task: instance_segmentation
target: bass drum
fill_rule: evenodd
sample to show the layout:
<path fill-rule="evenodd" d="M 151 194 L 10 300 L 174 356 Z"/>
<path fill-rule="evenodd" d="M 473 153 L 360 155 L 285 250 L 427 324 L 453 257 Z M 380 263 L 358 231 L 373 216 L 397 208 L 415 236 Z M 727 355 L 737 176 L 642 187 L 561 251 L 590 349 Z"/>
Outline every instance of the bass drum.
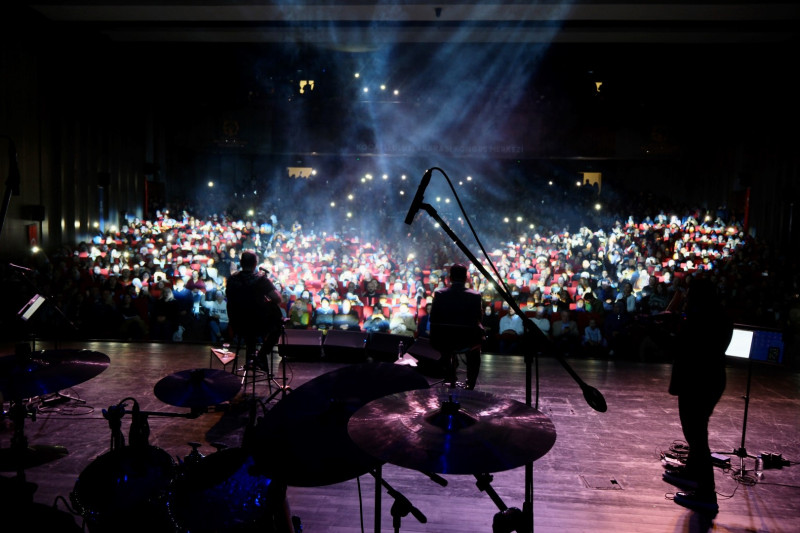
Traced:
<path fill-rule="evenodd" d="M 285 505 L 286 487 L 267 477 L 250 472 L 254 464 L 252 457 L 240 448 L 228 448 L 213 453 L 192 464 L 186 463 L 171 485 L 168 496 L 167 509 L 177 531 L 195 533 L 212 532 L 216 533 L 233 532 L 281 533 L 285 531 L 292 531 Z"/>
<path fill-rule="evenodd" d="M 166 494 L 176 473 L 176 464 L 170 455 L 162 449 L 150 445 L 143 447 L 122 447 L 99 456 L 81 473 L 70 496 L 73 505 L 83 517 L 90 533 L 130 531 L 165 532 L 174 531 L 166 509 Z"/>

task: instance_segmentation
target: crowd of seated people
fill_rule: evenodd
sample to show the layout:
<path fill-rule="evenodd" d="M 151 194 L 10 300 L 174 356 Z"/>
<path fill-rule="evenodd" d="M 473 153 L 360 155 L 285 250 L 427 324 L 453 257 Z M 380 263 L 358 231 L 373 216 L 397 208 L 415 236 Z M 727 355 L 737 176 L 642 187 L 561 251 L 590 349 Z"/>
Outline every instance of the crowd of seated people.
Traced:
<path fill-rule="evenodd" d="M 38 271 L 38 282 L 57 305 L 41 313 L 40 320 L 62 320 L 60 335 L 174 342 L 179 340 L 218 343 L 232 340 L 225 303 L 226 279 L 238 270 L 238 255 L 245 249 L 255 250 L 283 298 L 283 309 L 289 328 L 339 329 L 385 332 L 412 337 L 426 334 L 425 319 L 434 290 L 447 284 L 447 269 L 453 254 L 421 254 L 422 245 L 414 240 L 399 242 L 379 234 L 346 236 L 305 231 L 302 220 L 285 227 L 272 218 L 264 222 L 234 220 L 223 216 L 203 219 L 185 213 L 173 219 L 163 211 L 151 220 L 129 219 L 126 225 L 32 263 Z M 525 240 L 490 244 L 492 263 L 526 318 L 558 349 L 569 356 L 588 352 L 595 356 L 639 357 L 631 331 L 643 334 L 682 296 L 688 276 L 707 275 L 719 286 L 731 314 L 738 320 L 777 326 L 778 308 L 767 299 L 774 291 L 763 244 L 745 238 L 741 225 L 705 216 L 699 210 L 680 217 L 659 212 L 655 217 L 615 222 L 611 227 L 527 234 Z M 499 296 L 494 284 L 471 265 L 469 285 L 483 294 L 488 349 L 513 354 L 522 347 L 523 321 Z"/>

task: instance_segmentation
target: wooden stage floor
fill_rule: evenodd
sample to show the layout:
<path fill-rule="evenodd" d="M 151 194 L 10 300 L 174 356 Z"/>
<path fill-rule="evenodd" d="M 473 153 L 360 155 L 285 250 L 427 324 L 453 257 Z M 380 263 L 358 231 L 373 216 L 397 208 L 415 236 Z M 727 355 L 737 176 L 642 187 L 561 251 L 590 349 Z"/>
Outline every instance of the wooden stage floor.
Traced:
<path fill-rule="evenodd" d="M 766 470 L 760 483 L 740 483 L 731 470 L 715 469 L 720 512 L 712 523 L 670 501 L 675 488 L 663 481 L 660 454 L 682 438 L 675 399 L 666 393 L 671 366 L 667 364 L 596 360 L 569 360 L 576 373 L 605 396 L 609 411 L 602 413 L 589 408 L 573 378 L 554 359 L 539 360 L 539 410 L 550 418 L 557 432 L 554 446 L 533 464 L 534 530 L 541 532 L 665 533 L 702 531 L 791 533 L 800 531 L 800 465 Z M 166 404 L 157 398 L 153 390 L 161 379 L 184 370 L 209 367 L 209 345 L 95 343 L 62 345 L 60 349 L 87 349 L 107 354 L 111 364 L 97 376 L 60 392 L 75 398 L 37 407 L 35 420 L 27 418 L 23 430 L 30 446 L 64 445 L 69 453 L 63 457 L 25 470 L 26 480 L 35 484 L 34 502 L 67 511 L 70 493 L 81 473 L 111 446 L 111 431 L 102 411 L 133 397 L 144 411 L 163 413 L 188 413 L 189 409 Z M 399 531 L 448 533 L 490 531 L 498 507 L 470 475 L 443 475 L 448 485 L 443 487 L 417 471 L 386 464 L 382 468 L 383 479 L 425 515 L 425 524 L 410 514 L 401 518 Z M 305 533 L 326 532 L 394 531 L 391 496 L 383 489 L 378 500 L 373 476 L 369 474 L 326 486 L 288 487 L 291 512 L 302 519 Z M 792 462 L 800 461 L 800 375 L 785 368 L 754 364 L 744 445 L 748 453 L 773 452 Z M 190 452 L 189 441 L 197 441 L 204 456 L 215 452 L 212 442 L 239 447 L 248 418 L 241 392 L 222 408 L 193 418 L 149 416 L 150 444 L 181 460 Z M 727 389 L 711 420 L 710 441 L 712 450 L 730 454 L 742 445 L 748 366 L 730 361 Z M 525 366 L 522 357 L 485 354 L 477 391 L 525 402 Z M 524 466 L 494 473 L 492 486 L 506 506 L 522 508 L 524 497 Z M 311 379 L 346 365 L 322 361 L 293 361 L 291 357 L 286 371 L 294 390 Z M 3 532 L 12 521 L 33 522 L 26 510 L 10 509 L 5 501 Z M 9 448 L 14 426 L 7 416 L 0 426 L 0 448 Z M 271 392 L 266 381 L 256 385 L 256 396 L 265 399 Z M 127 443 L 130 415 L 122 419 L 122 429 Z M 326 438 L 310 447 L 325 452 Z M 379 526 L 375 523 L 375 503 L 380 503 Z M 732 455 L 732 465 L 738 468 L 740 459 Z M 746 469 L 753 469 L 753 459 L 746 459 Z M 36 349 L 52 349 L 52 345 L 38 344 Z M 13 346 L 5 346 L 4 354 L 13 353 Z M 6 467 L 3 478 L 14 476 Z M 274 437 L 292 439 L 292 434 Z"/>

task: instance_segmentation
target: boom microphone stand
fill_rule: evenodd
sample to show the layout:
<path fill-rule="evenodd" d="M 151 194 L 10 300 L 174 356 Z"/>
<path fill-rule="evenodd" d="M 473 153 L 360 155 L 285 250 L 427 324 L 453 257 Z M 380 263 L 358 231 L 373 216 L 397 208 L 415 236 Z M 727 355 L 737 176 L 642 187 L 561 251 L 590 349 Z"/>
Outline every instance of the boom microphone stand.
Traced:
<path fill-rule="evenodd" d="M 430 180 L 432 170 L 436 169 L 446 175 L 441 169 L 435 167 L 426 171 L 421 182 L 404 223 L 410 225 L 417 210 L 423 209 L 432 217 L 486 279 L 492 283 L 498 293 L 523 320 L 525 333 L 524 338 L 535 342 L 525 344 L 529 347 L 525 354 L 526 374 L 526 404 L 531 407 L 532 389 L 532 366 L 534 359 L 529 350 L 534 345 L 538 348 L 537 352 L 546 352 L 553 356 L 579 385 L 589 406 L 599 412 L 605 412 L 607 407 L 604 397 L 597 389 L 586 384 L 571 367 L 550 341 L 533 322 L 533 321 L 522 312 L 517 303 L 506 288 L 501 286 L 498 282 L 477 259 L 446 223 L 441 218 L 435 208 L 429 204 L 423 203 L 424 191 Z M 533 531 L 533 478 L 532 474 L 533 462 L 525 464 L 525 500 L 521 527 L 520 531 Z M 538 357 L 536 361 L 538 377 Z M 538 385 L 537 388 L 537 404 L 538 409 Z"/>

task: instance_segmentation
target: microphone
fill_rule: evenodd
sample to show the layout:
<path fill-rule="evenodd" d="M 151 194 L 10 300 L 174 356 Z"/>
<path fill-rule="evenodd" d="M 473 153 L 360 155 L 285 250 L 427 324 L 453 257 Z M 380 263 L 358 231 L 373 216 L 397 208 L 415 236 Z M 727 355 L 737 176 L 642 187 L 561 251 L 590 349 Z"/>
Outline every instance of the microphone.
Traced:
<path fill-rule="evenodd" d="M 411 225 L 414 217 L 419 210 L 421 206 L 425 191 L 431 179 L 432 169 L 428 169 L 424 174 L 408 212 L 405 219 L 405 224 Z"/>
<path fill-rule="evenodd" d="M 263 266 L 259 266 L 258 269 L 259 270 L 262 272 L 263 272 L 268 275 L 270 272 L 268 269 Z"/>
<path fill-rule="evenodd" d="M 141 412 L 138 402 L 134 399 L 133 403 L 131 424 L 129 430 L 129 444 L 132 446 L 147 446 L 150 432 L 149 424 L 147 419 L 147 415 Z"/>

